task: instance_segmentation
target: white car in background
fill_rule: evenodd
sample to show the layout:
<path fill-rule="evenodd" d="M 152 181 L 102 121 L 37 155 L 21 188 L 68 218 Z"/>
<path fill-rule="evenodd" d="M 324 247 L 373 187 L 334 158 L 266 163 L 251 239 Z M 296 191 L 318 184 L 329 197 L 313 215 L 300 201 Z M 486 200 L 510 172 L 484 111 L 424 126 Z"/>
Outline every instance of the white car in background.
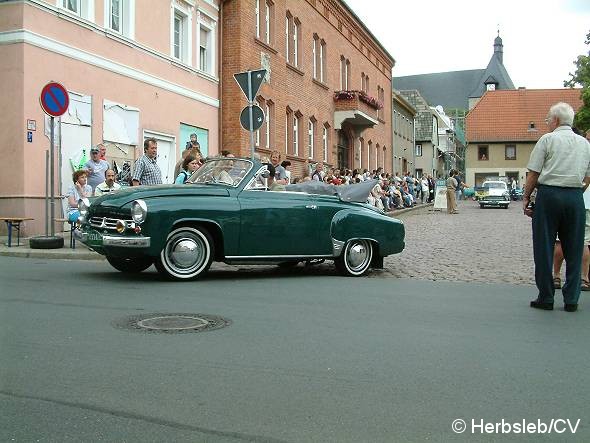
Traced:
<path fill-rule="evenodd" d="M 484 189 L 484 196 L 479 200 L 480 208 L 483 208 L 487 206 L 500 207 L 507 209 L 510 203 L 510 197 L 506 183 L 502 181 L 485 181 L 482 185 Z"/>

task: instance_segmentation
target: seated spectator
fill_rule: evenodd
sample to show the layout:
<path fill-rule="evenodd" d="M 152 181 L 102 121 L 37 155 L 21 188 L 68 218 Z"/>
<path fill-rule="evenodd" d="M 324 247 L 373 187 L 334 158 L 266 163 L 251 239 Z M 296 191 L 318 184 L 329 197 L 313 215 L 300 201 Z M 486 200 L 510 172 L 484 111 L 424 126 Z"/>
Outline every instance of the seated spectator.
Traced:
<path fill-rule="evenodd" d="M 319 181 L 323 181 L 325 176 L 324 169 L 324 165 L 322 161 L 318 161 L 315 166 L 315 169 L 311 176 L 311 180 Z"/>
<path fill-rule="evenodd" d="M 174 184 L 185 184 L 190 177 L 198 168 L 200 164 L 198 159 L 195 156 L 189 155 L 182 161 L 181 169 L 178 175 L 175 180 Z"/>
<path fill-rule="evenodd" d="M 286 184 L 290 184 L 291 182 L 291 172 L 290 168 L 291 166 L 291 162 L 287 160 L 283 160 L 281 164 L 285 172 L 286 176 Z"/>
<path fill-rule="evenodd" d="M 121 189 L 121 185 L 117 184 L 115 180 L 115 173 L 113 169 L 108 169 L 105 173 L 105 181 L 96 186 L 94 193 L 94 196 L 99 196 L 113 192 L 117 191 L 117 190 Z"/>
<path fill-rule="evenodd" d="M 68 220 L 71 222 L 76 222 L 80 214 L 78 210 L 78 201 L 83 198 L 92 197 L 92 187 L 87 182 L 88 175 L 85 169 L 74 171 L 72 178 L 73 183 L 69 188 L 66 194 L 66 196 L 68 203 Z"/>

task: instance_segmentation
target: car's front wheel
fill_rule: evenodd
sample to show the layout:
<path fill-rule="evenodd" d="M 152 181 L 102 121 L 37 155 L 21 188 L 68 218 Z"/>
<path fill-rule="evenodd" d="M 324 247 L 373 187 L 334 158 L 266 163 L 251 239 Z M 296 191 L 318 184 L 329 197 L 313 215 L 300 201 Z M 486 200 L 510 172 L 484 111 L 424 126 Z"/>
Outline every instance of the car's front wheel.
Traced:
<path fill-rule="evenodd" d="M 139 273 L 145 270 L 150 267 L 153 263 L 153 259 L 150 257 L 144 257 L 124 258 L 118 257 L 106 256 L 107 260 L 111 266 L 120 271 L 126 273 Z"/>
<path fill-rule="evenodd" d="M 373 246 L 370 241 L 362 239 L 356 239 L 348 242 L 345 247 L 341 255 L 335 262 L 336 266 L 340 273 L 346 276 L 360 276 L 366 274 L 369 270 L 373 254 Z"/>
<path fill-rule="evenodd" d="M 214 247 L 212 239 L 207 230 L 201 227 L 181 227 L 174 230 L 169 234 L 165 244 L 156 262 L 156 267 L 158 271 L 175 280 L 187 280 L 194 279 L 205 273 L 210 266 L 214 255 Z"/>

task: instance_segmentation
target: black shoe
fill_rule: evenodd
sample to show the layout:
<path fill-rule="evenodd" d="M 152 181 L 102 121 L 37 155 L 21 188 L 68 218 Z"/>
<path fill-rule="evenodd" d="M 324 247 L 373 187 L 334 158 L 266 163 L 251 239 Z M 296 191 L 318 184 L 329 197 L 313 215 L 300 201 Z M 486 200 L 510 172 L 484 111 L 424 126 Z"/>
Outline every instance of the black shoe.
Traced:
<path fill-rule="evenodd" d="M 541 302 L 540 302 L 536 300 L 530 302 L 530 307 L 543 310 L 553 310 L 553 303 Z"/>
<path fill-rule="evenodd" d="M 576 304 L 565 304 L 564 306 L 564 310 L 567 312 L 576 312 L 578 307 L 578 305 Z"/>

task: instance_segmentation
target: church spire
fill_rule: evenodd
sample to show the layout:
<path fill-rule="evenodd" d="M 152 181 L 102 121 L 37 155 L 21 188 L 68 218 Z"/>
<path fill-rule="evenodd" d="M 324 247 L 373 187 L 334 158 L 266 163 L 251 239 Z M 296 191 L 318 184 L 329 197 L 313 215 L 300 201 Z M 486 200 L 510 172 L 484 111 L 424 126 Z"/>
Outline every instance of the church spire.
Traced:
<path fill-rule="evenodd" d="M 501 64 L 503 64 L 503 45 L 502 40 L 499 33 L 499 29 L 497 30 L 498 34 L 494 41 L 494 54 L 498 59 Z"/>

